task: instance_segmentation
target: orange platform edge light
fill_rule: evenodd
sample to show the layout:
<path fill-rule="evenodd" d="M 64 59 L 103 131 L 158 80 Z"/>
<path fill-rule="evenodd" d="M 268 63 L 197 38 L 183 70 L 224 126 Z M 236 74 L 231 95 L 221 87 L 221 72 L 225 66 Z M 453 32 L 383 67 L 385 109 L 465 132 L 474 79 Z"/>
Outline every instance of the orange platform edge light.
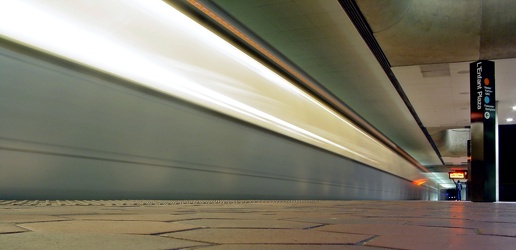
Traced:
<path fill-rule="evenodd" d="M 413 183 L 419 186 L 420 186 L 425 183 L 426 183 L 426 179 L 417 179 L 419 180 L 414 180 Z"/>

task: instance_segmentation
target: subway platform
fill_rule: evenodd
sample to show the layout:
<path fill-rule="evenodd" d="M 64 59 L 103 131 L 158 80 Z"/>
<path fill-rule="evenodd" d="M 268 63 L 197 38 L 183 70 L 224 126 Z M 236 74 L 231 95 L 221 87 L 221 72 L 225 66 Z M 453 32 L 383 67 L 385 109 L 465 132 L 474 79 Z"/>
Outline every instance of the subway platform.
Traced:
<path fill-rule="evenodd" d="M 218 250 L 249 249 L 425 249 L 516 249 L 516 203 L 435 202 L 425 201 L 225 201 L 169 201 L 161 200 L 71 201 L 12 201 L 0 200 L 0 249 L 195 249 Z"/>

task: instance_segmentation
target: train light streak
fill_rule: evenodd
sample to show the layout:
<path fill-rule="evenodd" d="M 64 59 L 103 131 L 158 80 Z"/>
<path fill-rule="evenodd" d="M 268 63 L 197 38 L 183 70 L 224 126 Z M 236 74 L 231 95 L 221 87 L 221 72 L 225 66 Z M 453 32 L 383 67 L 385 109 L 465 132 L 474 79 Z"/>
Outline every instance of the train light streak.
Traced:
<path fill-rule="evenodd" d="M 248 55 L 164 2 L 139 0 L 127 1 L 20 1 L 0 1 L 0 36 L 4 38 L 95 69 L 161 92 L 234 117 L 291 137 L 408 179 L 420 178 L 420 170 L 368 135 L 331 109 Z M 270 100 L 277 102 L 272 105 Z"/>

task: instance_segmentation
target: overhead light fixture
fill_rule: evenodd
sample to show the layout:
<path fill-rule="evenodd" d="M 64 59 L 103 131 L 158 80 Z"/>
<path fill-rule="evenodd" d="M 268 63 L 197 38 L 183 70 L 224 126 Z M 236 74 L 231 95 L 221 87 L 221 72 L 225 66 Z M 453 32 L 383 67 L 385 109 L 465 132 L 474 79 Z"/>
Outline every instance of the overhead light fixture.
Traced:
<path fill-rule="evenodd" d="M 512 122 L 513 120 L 513 118 L 507 118 L 506 121 L 508 122 Z"/>
<path fill-rule="evenodd" d="M 512 108 L 515 112 L 516 110 L 516 106 L 513 106 Z"/>

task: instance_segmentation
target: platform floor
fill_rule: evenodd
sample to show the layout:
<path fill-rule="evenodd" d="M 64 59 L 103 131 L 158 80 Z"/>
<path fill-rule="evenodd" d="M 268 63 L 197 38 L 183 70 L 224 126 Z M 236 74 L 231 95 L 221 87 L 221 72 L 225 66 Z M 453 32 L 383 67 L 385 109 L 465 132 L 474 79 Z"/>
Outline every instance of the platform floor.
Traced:
<path fill-rule="evenodd" d="M 0 249 L 204 249 L 208 250 L 259 249 L 459 249 L 516 249 L 516 203 L 433 202 L 427 201 L 138 201 L 0 201 Z"/>

